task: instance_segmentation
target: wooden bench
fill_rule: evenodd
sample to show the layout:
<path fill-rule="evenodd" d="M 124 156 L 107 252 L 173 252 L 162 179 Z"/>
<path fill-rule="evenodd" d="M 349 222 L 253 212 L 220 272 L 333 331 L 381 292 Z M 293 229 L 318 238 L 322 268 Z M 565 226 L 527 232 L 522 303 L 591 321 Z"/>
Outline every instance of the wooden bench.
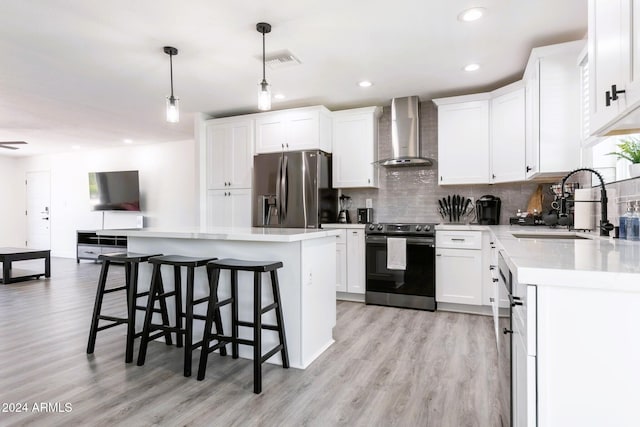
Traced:
<path fill-rule="evenodd" d="M 50 277 L 50 250 L 42 250 L 7 247 L 0 247 L 0 263 L 2 263 L 2 276 L 0 279 L 0 283 L 6 284 L 33 279 L 37 279 L 41 276 Z M 35 260 L 38 259 L 44 259 L 44 273 L 36 273 L 29 271 L 12 269 L 12 263 L 16 261 Z"/>

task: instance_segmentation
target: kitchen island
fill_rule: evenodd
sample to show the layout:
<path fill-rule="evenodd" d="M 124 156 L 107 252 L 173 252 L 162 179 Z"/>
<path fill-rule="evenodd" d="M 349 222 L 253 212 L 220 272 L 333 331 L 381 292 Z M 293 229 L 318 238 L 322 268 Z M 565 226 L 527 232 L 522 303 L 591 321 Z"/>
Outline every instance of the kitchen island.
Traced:
<path fill-rule="evenodd" d="M 155 253 L 252 260 L 283 261 L 283 268 L 278 270 L 279 283 L 290 363 L 293 368 L 305 369 L 334 342 L 332 330 L 336 322 L 335 280 L 336 276 L 336 230 L 265 228 L 238 228 L 215 227 L 204 229 L 194 228 L 166 229 L 162 228 L 103 230 L 96 232 L 116 236 L 127 236 L 128 252 Z M 253 290 L 253 273 L 239 272 L 239 319 L 246 320 L 252 319 Z M 196 299 L 208 295 L 208 286 L 205 269 L 196 269 L 194 295 Z M 230 296 L 230 279 L 228 271 L 221 271 L 219 297 L 223 299 Z M 139 286 L 140 290 L 148 288 L 151 274 L 151 266 L 142 264 L 140 269 Z M 263 349 L 269 349 L 277 344 L 277 334 L 272 331 L 263 331 Z M 272 294 L 268 279 L 263 281 L 263 307 L 272 302 Z M 168 289 L 173 288 L 173 273 L 167 268 L 163 273 L 163 281 Z M 229 305 L 221 309 L 224 327 L 229 328 L 231 315 Z M 199 340 L 202 335 L 203 322 L 197 321 L 194 325 L 194 340 Z M 240 357 L 252 359 L 252 348 L 240 345 Z M 275 315 L 273 310 L 262 317 L 265 323 L 275 323 Z M 240 327 L 240 338 L 251 339 L 252 330 Z M 205 314 L 205 303 L 195 308 L 196 314 Z M 268 360 L 272 363 L 282 363 L 278 354 Z M 143 314 L 138 312 L 137 325 L 141 327 Z M 182 282 L 187 283 L 184 270 Z M 174 313 L 171 305 L 168 312 Z"/>

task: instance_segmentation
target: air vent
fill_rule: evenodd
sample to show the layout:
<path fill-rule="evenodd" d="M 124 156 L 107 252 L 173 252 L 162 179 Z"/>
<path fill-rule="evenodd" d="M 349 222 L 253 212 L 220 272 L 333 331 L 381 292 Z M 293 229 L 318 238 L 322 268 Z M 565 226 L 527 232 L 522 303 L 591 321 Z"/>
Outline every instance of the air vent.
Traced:
<path fill-rule="evenodd" d="M 269 54 L 265 57 L 265 61 L 267 66 L 272 69 L 277 69 L 286 68 L 301 64 L 300 60 L 287 50 L 275 52 Z"/>

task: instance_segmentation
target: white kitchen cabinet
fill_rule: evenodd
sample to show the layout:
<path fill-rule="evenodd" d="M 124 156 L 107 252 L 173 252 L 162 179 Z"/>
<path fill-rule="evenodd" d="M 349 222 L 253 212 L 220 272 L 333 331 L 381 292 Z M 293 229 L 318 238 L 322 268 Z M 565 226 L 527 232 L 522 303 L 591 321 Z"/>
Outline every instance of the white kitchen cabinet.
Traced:
<path fill-rule="evenodd" d="M 346 239 L 346 230 L 340 230 L 340 235 L 336 236 L 336 292 L 347 292 L 347 262 Z"/>
<path fill-rule="evenodd" d="M 482 232 L 478 231 L 436 231 L 436 302 L 441 303 L 449 303 L 471 305 L 482 305 L 483 277 L 482 265 L 483 257 L 481 248 Z"/>
<path fill-rule="evenodd" d="M 333 229 L 337 229 L 341 232 L 336 238 L 336 258 L 337 262 L 336 275 L 336 291 L 339 293 L 336 298 L 357 301 L 364 301 L 365 287 L 366 280 L 365 239 L 364 227 L 347 226 L 340 224 L 323 224 L 323 228 Z"/>
<path fill-rule="evenodd" d="M 208 190 L 207 195 L 207 225 L 212 226 L 239 227 L 251 227 L 251 189 L 230 189 L 226 190 Z"/>
<path fill-rule="evenodd" d="M 526 178 L 547 177 L 555 177 L 563 175 L 579 166 L 581 137 L 580 131 L 579 84 L 578 56 L 584 45 L 584 40 L 536 48 L 532 50 L 524 75 L 525 87 L 525 111 L 526 137 L 525 141 L 526 171 Z"/>
<path fill-rule="evenodd" d="M 519 82 L 504 89 L 504 94 L 492 96 L 490 113 L 491 119 L 491 136 L 490 140 L 491 152 L 491 172 L 490 183 L 525 181 L 525 89 Z"/>
<path fill-rule="evenodd" d="M 438 108 L 438 162 L 439 184 L 466 184 L 489 183 L 489 94 L 482 94 L 434 100 Z"/>
<path fill-rule="evenodd" d="M 348 229 L 346 234 L 347 268 L 347 293 L 365 294 L 365 282 L 366 278 L 365 269 L 365 234 L 364 229 Z"/>
<path fill-rule="evenodd" d="M 206 169 L 208 189 L 239 188 L 251 188 L 252 172 L 253 138 L 253 120 L 245 118 L 236 118 L 232 119 L 214 119 L 206 122 L 206 140 L 207 164 Z"/>
<path fill-rule="evenodd" d="M 330 153 L 332 149 L 332 126 L 330 112 L 324 106 L 302 108 L 263 113 L 255 115 L 256 145 L 256 153 L 267 153 L 284 151 L 305 150 L 319 149 Z"/>
<path fill-rule="evenodd" d="M 588 41 L 590 124 L 592 135 L 605 135 L 612 130 L 640 128 L 640 115 L 638 111 L 640 104 L 640 0 L 614 0 L 604 1 L 588 0 Z"/>
<path fill-rule="evenodd" d="M 377 159 L 377 149 L 378 121 L 382 111 L 382 107 L 367 107 L 333 112 L 333 188 L 377 188 L 378 184 L 377 174 L 377 168 L 374 164 Z"/>

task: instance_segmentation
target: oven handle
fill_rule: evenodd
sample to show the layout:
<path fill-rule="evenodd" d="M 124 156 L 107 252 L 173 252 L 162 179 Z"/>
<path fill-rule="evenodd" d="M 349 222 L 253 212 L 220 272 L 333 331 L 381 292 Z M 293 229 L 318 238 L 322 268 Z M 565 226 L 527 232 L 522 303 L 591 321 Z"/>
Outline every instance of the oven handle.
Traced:
<path fill-rule="evenodd" d="M 431 238 L 417 238 L 407 237 L 406 240 L 407 244 L 423 246 L 429 246 L 433 247 L 435 244 L 435 239 Z M 386 244 L 387 240 L 387 236 L 367 236 L 365 240 L 366 243 L 379 244 Z"/>

